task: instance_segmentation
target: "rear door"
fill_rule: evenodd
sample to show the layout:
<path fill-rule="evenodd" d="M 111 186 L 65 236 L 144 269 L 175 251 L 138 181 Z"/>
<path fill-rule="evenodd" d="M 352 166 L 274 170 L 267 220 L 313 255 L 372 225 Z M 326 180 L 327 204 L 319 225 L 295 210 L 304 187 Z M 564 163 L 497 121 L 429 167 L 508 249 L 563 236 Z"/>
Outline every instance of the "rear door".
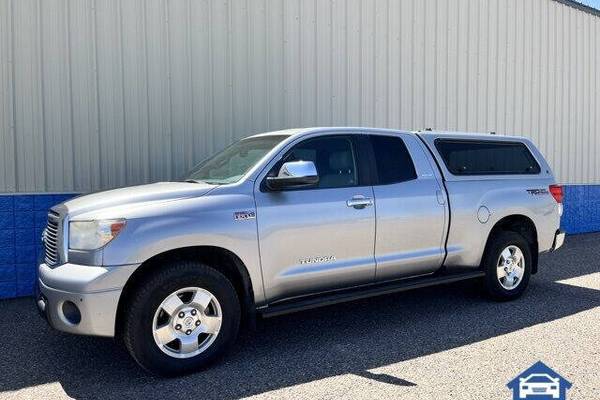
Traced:
<path fill-rule="evenodd" d="M 376 207 L 376 241 L 375 246 L 376 280 L 388 280 L 432 273 L 441 267 L 445 252 L 444 244 L 448 220 L 448 209 L 445 194 L 432 165 L 418 139 L 409 134 L 370 134 L 370 141 L 372 146 L 376 174 L 373 188 Z"/>

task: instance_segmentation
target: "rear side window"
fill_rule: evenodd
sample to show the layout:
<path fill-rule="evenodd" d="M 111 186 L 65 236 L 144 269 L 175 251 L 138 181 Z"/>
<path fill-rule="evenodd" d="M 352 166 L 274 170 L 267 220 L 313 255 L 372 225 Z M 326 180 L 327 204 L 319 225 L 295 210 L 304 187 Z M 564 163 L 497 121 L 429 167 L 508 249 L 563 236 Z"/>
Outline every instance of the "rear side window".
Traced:
<path fill-rule="evenodd" d="M 401 138 L 389 136 L 371 135 L 370 138 L 374 152 L 379 184 L 389 184 L 407 181 L 416 179 L 416 171 L 412 160 L 404 142 Z"/>
<path fill-rule="evenodd" d="M 539 174 L 541 168 L 529 150 L 523 143 L 513 142 L 437 139 L 435 145 L 450 172 L 455 175 L 494 175 L 517 174 Z"/>

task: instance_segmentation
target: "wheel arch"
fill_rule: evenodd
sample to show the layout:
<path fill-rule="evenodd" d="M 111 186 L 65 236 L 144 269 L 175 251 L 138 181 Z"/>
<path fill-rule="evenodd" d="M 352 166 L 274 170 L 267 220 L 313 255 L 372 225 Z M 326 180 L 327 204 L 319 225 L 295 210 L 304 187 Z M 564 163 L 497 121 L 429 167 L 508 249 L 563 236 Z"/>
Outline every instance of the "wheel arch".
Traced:
<path fill-rule="evenodd" d="M 246 266 L 236 254 L 224 248 L 215 246 L 191 246 L 173 249 L 155 255 L 141 264 L 128 279 L 119 298 L 115 323 L 115 337 L 121 337 L 125 309 L 131 296 L 146 274 L 159 267 L 164 262 L 176 260 L 192 260 L 201 262 L 214 268 L 227 277 L 235 288 L 242 308 L 242 321 L 254 329 L 256 315 L 255 310 L 253 286 Z"/>
<path fill-rule="evenodd" d="M 537 273 L 538 267 L 538 251 L 539 247 L 538 242 L 538 235 L 536 226 L 532 219 L 525 215 L 519 214 L 512 214 L 502 218 L 494 224 L 488 235 L 485 248 L 485 252 L 487 252 L 495 234 L 500 231 L 510 231 L 515 232 L 523 236 L 530 245 L 532 260 L 532 274 Z"/>

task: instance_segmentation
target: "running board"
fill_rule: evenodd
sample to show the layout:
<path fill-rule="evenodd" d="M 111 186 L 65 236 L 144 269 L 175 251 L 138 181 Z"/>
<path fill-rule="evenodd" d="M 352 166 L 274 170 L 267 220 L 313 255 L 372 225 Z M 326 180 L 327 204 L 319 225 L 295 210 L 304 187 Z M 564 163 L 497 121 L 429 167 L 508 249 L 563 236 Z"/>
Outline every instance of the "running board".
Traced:
<path fill-rule="evenodd" d="M 451 283 L 464 280 L 483 277 L 485 272 L 479 271 L 466 272 L 405 279 L 382 283 L 371 284 L 324 293 L 277 301 L 263 308 L 257 309 L 257 312 L 266 318 L 310 309 L 325 306 L 377 296 L 443 284 Z"/>

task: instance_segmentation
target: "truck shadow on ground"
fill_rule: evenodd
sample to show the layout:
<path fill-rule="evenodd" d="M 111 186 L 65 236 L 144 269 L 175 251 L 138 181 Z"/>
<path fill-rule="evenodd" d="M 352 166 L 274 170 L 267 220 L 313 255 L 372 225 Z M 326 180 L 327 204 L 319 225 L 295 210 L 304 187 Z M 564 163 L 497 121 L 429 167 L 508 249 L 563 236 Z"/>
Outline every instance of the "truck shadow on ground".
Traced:
<path fill-rule="evenodd" d="M 496 303 L 485 299 L 475 282 L 466 282 L 380 297 L 269 319 L 261 322 L 256 333 L 243 334 L 232 352 L 216 365 L 200 373 L 177 379 L 161 379 L 145 374 L 115 342 L 109 339 L 73 336 L 51 331 L 36 313 L 31 298 L 0 302 L 3 339 L 0 361 L 0 393 L 58 381 L 68 395 L 75 398 L 122 398 L 135 397 L 154 398 L 181 395 L 187 398 L 219 398 L 234 399 L 343 374 L 353 374 L 402 387 L 422 384 L 383 374 L 375 374 L 367 370 L 470 344 L 600 306 L 600 291 L 557 283 L 562 280 L 600 271 L 600 233 L 568 237 L 565 247 L 555 254 L 542 256 L 539 274 L 532 279 L 530 288 L 524 297 L 512 303 Z"/>

